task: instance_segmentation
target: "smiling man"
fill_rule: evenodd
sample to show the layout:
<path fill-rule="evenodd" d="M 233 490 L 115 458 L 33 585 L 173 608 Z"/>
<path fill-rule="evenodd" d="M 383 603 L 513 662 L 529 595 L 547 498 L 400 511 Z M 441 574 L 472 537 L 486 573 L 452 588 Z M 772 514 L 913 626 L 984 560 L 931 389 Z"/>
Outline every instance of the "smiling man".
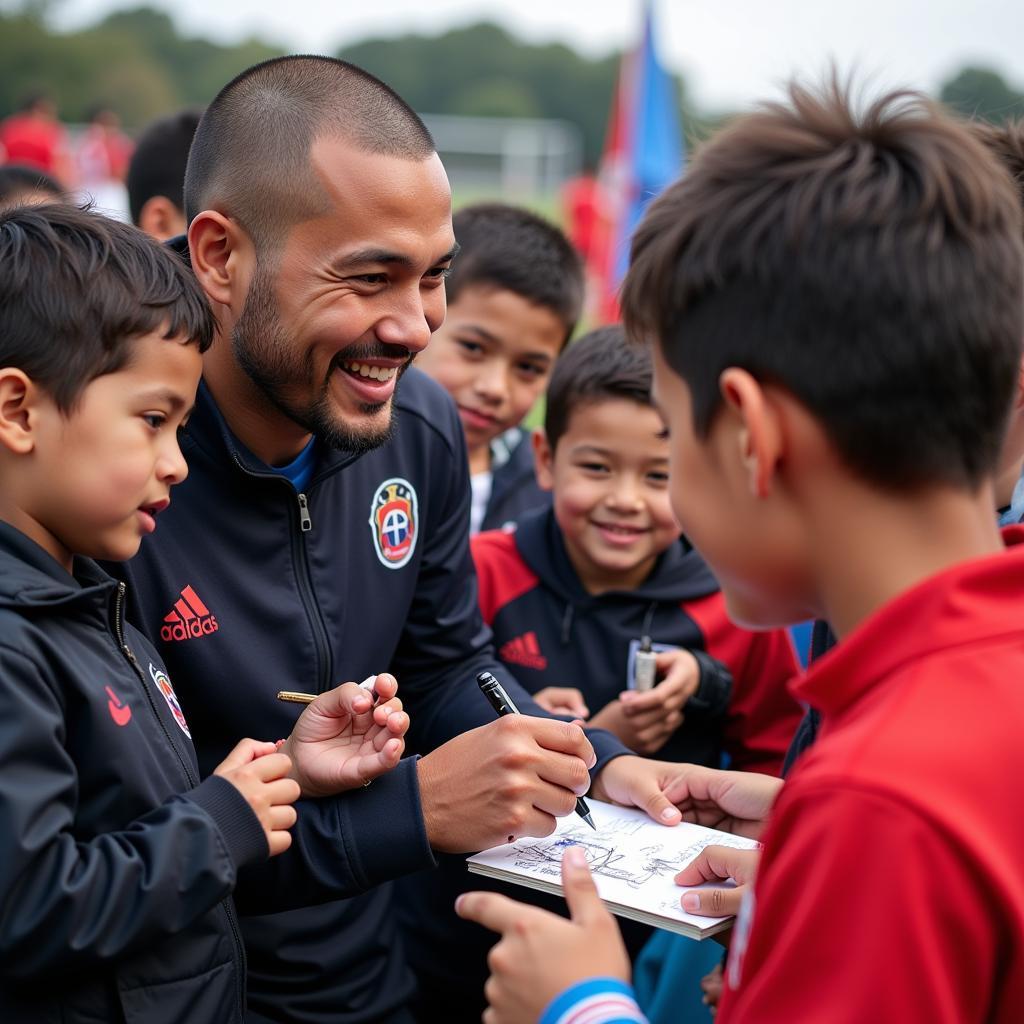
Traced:
<path fill-rule="evenodd" d="M 319 691 L 387 669 L 395 674 L 413 723 L 408 745 L 418 753 L 366 790 L 301 806 L 295 833 L 294 882 L 265 895 L 281 912 L 242 921 L 249 960 L 249 1022 L 408 1022 L 412 984 L 390 908 L 390 879 L 435 865 L 434 852 L 466 852 L 505 842 L 509 834 L 547 835 L 590 783 L 588 768 L 601 772 L 602 794 L 642 805 L 671 825 L 680 817 L 660 792 L 672 768 L 630 757 L 609 735 L 547 718 L 493 660 L 489 633 L 480 620 L 467 538 L 470 492 L 462 427 L 449 397 L 410 364 L 445 317 L 444 278 L 455 252 L 448 182 L 429 135 L 416 114 L 385 85 L 349 64 L 323 57 L 290 57 L 255 66 L 230 83 L 207 109 L 195 137 L 187 171 L 188 256 L 216 315 L 218 334 L 206 359 L 195 410 L 181 440 L 191 473 L 162 517 L 159 536 L 128 566 L 135 620 L 160 645 L 189 716 L 202 769 L 209 771 L 241 731 L 276 737 L 289 732 L 297 710 L 274 699 L 280 689 Z M 526 715 L 497 721 L 473 680 L 484 668 L 504 677 Z M 317 887 L 327 903 L 290 910 Z"/>

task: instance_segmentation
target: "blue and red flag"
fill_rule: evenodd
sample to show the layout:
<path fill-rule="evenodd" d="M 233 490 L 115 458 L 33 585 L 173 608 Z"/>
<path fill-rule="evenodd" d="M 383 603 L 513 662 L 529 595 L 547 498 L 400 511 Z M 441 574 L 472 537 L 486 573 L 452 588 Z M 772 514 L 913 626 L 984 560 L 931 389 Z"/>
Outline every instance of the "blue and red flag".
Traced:
<path fill-rule="evenodd" d="M 648 203 L 683 172 L 685 153 L 680 123 L 680 101 L 676 83 L 661 64 L 656 53 L 652 1 L 646 0 L 644 7 L 644 27 L 640 44 L 622 57 L 599 174 L 600 204 L 600 229 L 589 258 L 590 272 L 600 289 L 598 316 L 602 322 L 614 322 L 619 318 L 618 290 L 628 265 L 630 239 Z"/>

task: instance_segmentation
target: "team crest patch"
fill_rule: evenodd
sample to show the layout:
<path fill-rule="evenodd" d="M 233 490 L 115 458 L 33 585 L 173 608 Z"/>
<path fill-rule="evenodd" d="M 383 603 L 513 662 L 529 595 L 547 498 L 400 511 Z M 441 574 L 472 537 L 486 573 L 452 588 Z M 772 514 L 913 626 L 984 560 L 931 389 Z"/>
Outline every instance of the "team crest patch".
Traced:
<path fill-rule="evenodd" d="M 391 478 L 379 485 L 372 499 L 369 523 L 378 560 L 388 569 L 398 569 L 407 564 L 415 550 L 419 525 L 416 491 L 409 482 L 401 478 Z"/>
<path fill-rule="evenodd" d="M 149 672 L 154 683 L 164 698 L 176 722 L 184 734 L 191 740 L 191 735 L 180 704 L 167 675 L 150 663 Z"/>

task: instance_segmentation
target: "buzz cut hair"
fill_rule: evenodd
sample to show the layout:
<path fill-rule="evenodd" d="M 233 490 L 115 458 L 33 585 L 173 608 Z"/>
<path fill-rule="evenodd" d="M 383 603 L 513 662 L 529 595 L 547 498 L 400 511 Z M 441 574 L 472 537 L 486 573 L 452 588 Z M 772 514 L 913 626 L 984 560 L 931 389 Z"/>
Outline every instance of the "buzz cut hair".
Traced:
<path fill-rule="evenodd" d="M 343 139 L 365 152 L 413 160 L 425 160 L 436 151 L 432 137 L 419 116 L 392 89 L 371 74 L 347 62 L 320 55 L 292 55 L 262 62 L 241 73 L 223 88 L 204 113 L 193 139 L 187 166 L 184 191 L 185 212 L 189 223 L 201 210 L 214 209 L 240 223 L 260 252 L 277 249 L 290 226 L 321 214 L 329 201 L 310 164 L 310 149 L 321 136 Z"/>

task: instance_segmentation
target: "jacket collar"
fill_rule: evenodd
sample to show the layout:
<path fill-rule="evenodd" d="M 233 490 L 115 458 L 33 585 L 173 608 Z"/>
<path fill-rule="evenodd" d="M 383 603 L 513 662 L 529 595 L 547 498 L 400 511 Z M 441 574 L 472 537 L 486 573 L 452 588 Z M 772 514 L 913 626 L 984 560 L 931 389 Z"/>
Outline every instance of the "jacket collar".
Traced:
<path fill-rule="evenodd" d="M 794 696 L 820 710 L 827 717 L 843 713 L 906 664 L 939 652 L 995 636 L 1024 633 L 1020 612 L 1024 599 L 1024 526 L 1012 526 L 1003 530 L 1006 551 L 955 565 L 912 587 L 874 613 L 813 665 L 792 687 Z"/>
<path fill-rule="evenodd" d="M 196 403 L 185 429 L 186 435 L 190 442 L 205 451 L 217 461 L 230 463 L 246 474 L 282 480 L 282 476 L 251 452 L 231 431 L 204 380 L 200 380 Z M 356 453 L 332 449 L 319 444 L 313 482 L 333 474 L 359 457 Z"/>
<path fill-rule="evenodd" d="M 68 602 L 106 600 L 117 584 L 90 559 L 76 557 L 73 564 L 74 574 L 69 573 L 41 547 L 10 524 L 0 521 L 0 607 L 26 608 L 51 606 Z"/>

